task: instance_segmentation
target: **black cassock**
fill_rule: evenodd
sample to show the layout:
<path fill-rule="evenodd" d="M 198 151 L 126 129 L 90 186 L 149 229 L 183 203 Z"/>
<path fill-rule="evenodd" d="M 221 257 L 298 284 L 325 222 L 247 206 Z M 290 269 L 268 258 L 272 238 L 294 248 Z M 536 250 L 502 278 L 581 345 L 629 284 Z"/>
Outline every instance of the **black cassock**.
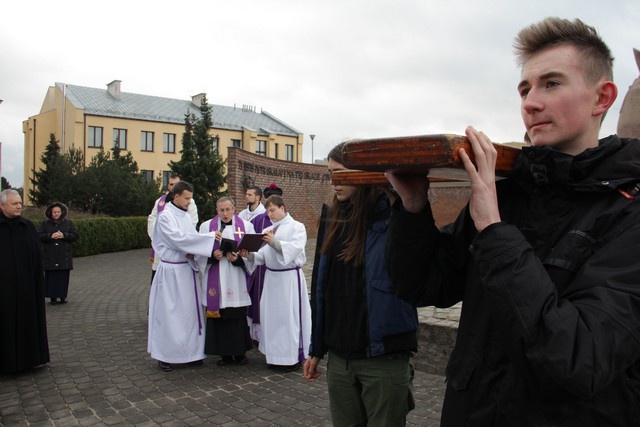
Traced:
<path fill-rule="evenodd" d="M 206 324 L 205 345 L 205 354 L 210 355 L 233 356 L 242 356 L 247 351 L 252 350 L 253 344 L 250 335 L 247 319 L 247 306 L 242 307 L 232 307 L 220 309 L 220 318 L 206 318 Z M 237 252 L 237 245 L 235 240 L 222 238 L 220 248 L 226 256 L 226 251 Z M 244 264 L 242 258 L 238 257 L 238 260 L 232 264 L 240 268 L 244 268 Z M 227 223 L 221 222 L 220 232 L 227 226 L 231 226 L 231 221 Z M 209 259 L 209 263 L 218 262 L 213 256 Z"/>
<path fill-rule="evenodd" d="M 0 373 L 5 374 L 20 371 L 50 362 L 46 328 L 45 303 L 43 292 L 43 269 L 39 236 L 32 222 L 21 217 L 8 218 L 0 211 Z"/>

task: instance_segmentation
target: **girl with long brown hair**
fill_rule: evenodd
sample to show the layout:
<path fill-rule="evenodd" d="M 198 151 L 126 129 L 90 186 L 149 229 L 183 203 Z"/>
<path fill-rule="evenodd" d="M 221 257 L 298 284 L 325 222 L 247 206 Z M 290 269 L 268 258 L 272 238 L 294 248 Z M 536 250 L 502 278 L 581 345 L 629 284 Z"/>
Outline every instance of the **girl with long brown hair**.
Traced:
<path fill-rule="evenodd" d="M 384 191 L 373 186 L 348 186 L 334 185 L 334 195 L 326 216 L 321 222 L 316 259 L 317 267 L 312 282 L 312 334 L 310 356 L 304 364 L 304 377 L 311 382 L 320 376 L 319 361 L 328 352 L 327 382 L 329 389 L 331 415 L 334 425 L 367 425 L 404 426 L 407 414 L 413 407 L 412 385 L 413 369 L 410 362 L 412 354 L 417 348 L 417 335 L 418 322 L 416 308 L 396 297 L 384 263 L 384 249 L 390 212 L 390 202 Z M 342 143 L 329 152 L 329 173 L 346 169 L 342 162 Z"/>

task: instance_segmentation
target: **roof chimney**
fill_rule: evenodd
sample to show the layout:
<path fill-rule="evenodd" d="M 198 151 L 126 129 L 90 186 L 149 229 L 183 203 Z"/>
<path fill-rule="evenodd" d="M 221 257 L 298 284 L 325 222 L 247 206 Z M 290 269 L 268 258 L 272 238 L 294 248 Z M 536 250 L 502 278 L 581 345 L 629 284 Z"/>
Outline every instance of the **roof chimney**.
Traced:
<path fill-rule="evenodd" d="M 199 109 L 201 105 L 203 100 L 206 96 L 206 93 L 202 93 L 192 96 L 192 103 L 196 105 Z"/>
<path fill-rule="evenodd" d="M 121 98 L 120 83 L 122 82 L 119 80 L 115 80 L 108 84 L 107 85 L 107 89 L 109 94 L 114 98 L 118 100 Z"/>

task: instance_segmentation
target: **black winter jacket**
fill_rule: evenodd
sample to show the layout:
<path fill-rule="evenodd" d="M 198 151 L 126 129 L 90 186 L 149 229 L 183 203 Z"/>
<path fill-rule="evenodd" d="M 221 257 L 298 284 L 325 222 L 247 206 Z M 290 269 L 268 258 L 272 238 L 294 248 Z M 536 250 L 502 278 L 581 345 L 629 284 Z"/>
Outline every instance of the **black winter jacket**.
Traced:
<path fill-rule="evenodd" d="M 45 214 L 49 219 L 41 223 L 39 235 L 42 243 L 43 249 L 44 270 L 69 270 L 73 269 L 72 243 L 80 237 L 74 224 L 70 220 L 66 219 L 67 210 L 66 206 L 60 203 L 55 203 L 46 208 Z M 61 207 L 62 214 L 58 221 L 51 220 L 51 211 L 53 207 Z M 54 239 L 50 236 L 57 231 L 61 231 L 64 235 L 64 239 Z"/>
<path fill-rule="evenodd" d="M 446 307 L 464 301 L 456 345 L 447 369 L 448 382 L 441 422 L 443 426 L 631 426 L 640 424 L 640 201 L 640 141 L 612 137 L 576 156 L 568 156 L 547 147 L 524 148 L 513 177 L 497 182 L 499 204 L 502 221 L 477 234 L 467 206 L 455 223 L 440 231 L 435 226 L 429 206 L 420 215 L 404 212 L 399 202 L 394 208 L 386 254 L 392 279 L 400 296 L 414 304 Z M 402 251 L 409 247 L 420 250 Z"/>

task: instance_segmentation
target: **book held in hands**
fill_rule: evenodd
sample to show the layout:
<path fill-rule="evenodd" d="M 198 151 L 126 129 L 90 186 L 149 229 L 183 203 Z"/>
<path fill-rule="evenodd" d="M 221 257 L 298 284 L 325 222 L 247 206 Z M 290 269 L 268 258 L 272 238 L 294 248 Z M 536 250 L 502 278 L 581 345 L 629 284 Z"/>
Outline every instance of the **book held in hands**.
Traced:
<path fill-rule="evenodd" d="M 259 250 L 265 243 L 262 239 L 264 235 L 262 232 L 258 234 L 245 234 L 240 242 L 237 247 L 237 250 L 246 249 L 250 252 L 255 252 Z"/>

